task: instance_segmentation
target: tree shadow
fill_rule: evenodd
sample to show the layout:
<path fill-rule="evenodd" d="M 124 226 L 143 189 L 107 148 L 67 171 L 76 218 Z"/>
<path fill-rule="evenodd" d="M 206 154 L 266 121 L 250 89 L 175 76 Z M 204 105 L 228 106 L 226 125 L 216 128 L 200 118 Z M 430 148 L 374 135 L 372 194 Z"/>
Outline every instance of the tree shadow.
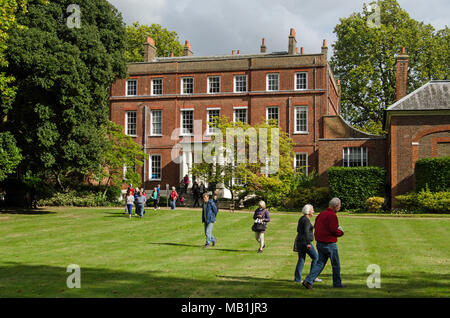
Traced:
<path fill-rule="evenodd" d="M 30 215 L 41 215 L 52 214 L 56 214 L 57 212 L 47 210 L 38 208 L 37 209 L 17 208 L 5 208 L 7 209 L 0 210 L 0 214 L 11 214 Z"/>
<path fill-rule="evenodd" d="M 157 242 L 151 242 L 147 244 L 158 245 L 174 246 L 183 247 L 202 248 L 203 250 L 204 245 L 193 245 L 177 243 Z M 212 251 L 216 251 L 235 252 L 254 252 L 254 250 L 247 250 L 241 249 L 243 250 L 233 249 L 225 249 L 213 247 L 211 247 L 207 249 L 204 250 Z"/>
<path fill-rule="evenodd" d="M 355 275 L 343 275 L 343 281 L 347 288 L 334 290 L 331 286 L 331 277 L 323 274 L 324 282 L 315 284 L 314 290 L 307 290 L 298 284 L 288 280 L 256 277 L 262 273 L 255 273 L 255 277 L 249 275 L 241 276 L 230 276 L 218 275 L 211 277 L 206 272 L 204 276 L 197 274 L 197 278 L 187 278 L 185 272 L 181 273 L 170 272 L 166 269 L 156 270 L 116 270 L 101 268 L 96 268 L 80 265 L 81 281 L 81 288 L 69 289 L 66 284 L 68 278 L 72 273 L 66 271 L 67 267 L 43 265 L 28 265 L 10 262 L 0 265 L 0 297 L 7 297 L 11 298 L 22 297 L 129 297 L 137 298 L 144 297 L 159 298 L 163 297 L 178 298 L 197 297 L 256 298 L 315 297 L 348 297 L 352 298 L 371 297 L 391 298 L 396 297 L 449 297 L 450 285 L 448 273 L 440 274 L 435 274 L 423 272 L 415 272 L 386 276 L 382 281 L 382 289 L 369 289 L 366 285 L 367 272 Z"/>

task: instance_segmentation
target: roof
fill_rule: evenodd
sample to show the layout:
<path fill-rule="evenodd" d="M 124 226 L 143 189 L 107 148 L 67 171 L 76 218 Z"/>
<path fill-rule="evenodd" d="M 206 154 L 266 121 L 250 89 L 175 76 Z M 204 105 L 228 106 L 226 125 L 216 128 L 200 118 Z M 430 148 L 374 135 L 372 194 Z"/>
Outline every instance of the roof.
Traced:
<path fill-rule="evenodd" d="M 444 81 L 431 81 L 398 101 L 387 108 L 387 111 L 405 111 L 428 110 L 450 110 L 450 81 L 446 80 Z"/>

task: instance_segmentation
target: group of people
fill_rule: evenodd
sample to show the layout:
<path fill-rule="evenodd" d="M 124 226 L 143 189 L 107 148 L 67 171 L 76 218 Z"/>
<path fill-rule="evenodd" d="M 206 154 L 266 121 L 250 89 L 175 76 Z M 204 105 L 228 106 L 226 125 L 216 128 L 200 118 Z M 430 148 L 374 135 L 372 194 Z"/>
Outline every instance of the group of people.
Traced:
<path fill-rule="evenodd" d="M 145 205 L 147 201 L 147 196 L 144 188 L 139 188 L 133 189 L 132 184 L 130 184 L 126 192 L 126 207 L 125 214 L 129 213 L 127 214 L 130 219 L 132 215 L 133 204 L 135 207 L 135 214 L 141 218 L 142 218 L 145 213 Z M 160 199 L 160 185 L 156 186 L 151 195 L 151 199 L 153 202 L 154 210 L 160 209 L 159 205 Z"/>

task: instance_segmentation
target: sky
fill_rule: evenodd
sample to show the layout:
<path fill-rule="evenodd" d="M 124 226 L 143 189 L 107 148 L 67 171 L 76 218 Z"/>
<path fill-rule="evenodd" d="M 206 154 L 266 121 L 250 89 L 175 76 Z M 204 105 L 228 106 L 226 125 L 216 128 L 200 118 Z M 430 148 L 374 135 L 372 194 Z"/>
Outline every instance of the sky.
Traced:
<path fill-rule="evenodd" d="M 223 55 L 230 54 L 232 50 L 240 50 L 241 54 L 250 54 L 259 53 L 262 38 L 266 39 L 267 52 L 288 51 L 288 39 L 290 28 L 294 28 L 297 36 L 297 47 L 304 47 L 306 53 L 319 53 L 324 39 L 326 39 L 332 55 L 331 45 L 336 39 L 332 29 L 339 23 L 339 18 L 348 17 L 351 13 L 362 10 L 364 2 L 368 4 L 372 0 L 227 0 L 107 0 L 121 12 L 124 22 L 129 25 L 138 20 L 140 24 L 149 24 L 156 23 L 169 30 L 177 32 L 179 39 L 182 44 L 188 39 L 191 44 L 195 56 Z M 450 25 L 448 15 L 450 11 L 450 0 L 398 0 L 401 7 L 407 11 L 412 18 L 433 25 L 437 30 Z"/>

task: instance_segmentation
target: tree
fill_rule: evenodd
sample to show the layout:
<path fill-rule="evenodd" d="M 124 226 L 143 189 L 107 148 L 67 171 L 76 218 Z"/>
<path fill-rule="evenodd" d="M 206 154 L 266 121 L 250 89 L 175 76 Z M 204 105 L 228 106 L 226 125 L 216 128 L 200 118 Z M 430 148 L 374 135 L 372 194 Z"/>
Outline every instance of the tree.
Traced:
<path fill-rule="evenodd" d="M 212 183 L 222 185 L 231 192 L 232 201 L 238 193 L 255 194 L 265 199 L 269 205 L 277 205 L 278 201 L 283 199 L 288 189 L 283 189 L 286 182 L 293 174 L 293 143 L 286 133 L 280 130 L 278 124 L 273 121 L 268 123 L 263 122 L 253 126 L 240 122 L 231 122 L 226 116 L 213 118 L 210 124 L 215 126 L 217 131 L 208 147 L 211 147 L 204 152 L 202 163 L 193 163 L 192 174 Z M 277 164 L 273 164 L 274 154 L 277 154 Z M 266 147 L 265 151 L 261 152 L 262 147 Z M 211 158 L 205 155 L 211 153 Z M 274 143 L 278 137 L 278 144 Z M 260 142 L 264 139 L 268 142 Z M 263 153 L 267 154 L 265 159 Z M 241 146 L 239 145 L 241 137 Z"/>
<path fill-rule="evenodd" d="M 337 36 L 337 41 L 333 44 L 334 54 L 330 61 L 335 76 L 340 79 L 342 92 L 342 110 L 344 118 L 351 123 L 369 132 L 381 133 L 383 113 L 386 108 L 395 102 L 395 95 L 396 55 L 400 53 L 402 46 L 406 48 L 407 53 L 410 57 L 408 81 L 408 91 L 410 92 L 431 80 L 450 79 L 450 63 L 449 28 L 437 31 L 431 25 L 416 21 L 409 16 L 407 12 L 400 7 L 396 0 L 381 0 L 376 2 L 380 10 L 380 24 L 378 28 L 370 25 L 374 14 L 365 4 L 362 12 L 353 13 L 350 17 L 341 19 L 339 24 L 333 29 Z"/>
<path fill-rule="evenodd" d="M 20 162 L 22 158 L 20 151 L 20 149 L 16 147 L 15 141 L 12 135 L 8 132 L 3 132 L 5 133 L 0 133 L 0 182 L 6 179 L 7 175 L 13 173 Z"/>
<path fill-rule="evenodd" d="M 143 165 L 143 160 L 148 158 L 148 155 L 143 152 L 139 145 L 134 142 L 130 136 L 126 135 L 123 131 L 123 127 L 114 123 L 109 120 L 107 127 L 106 140 L 107 138 L 107 145 L 101 165 L 102 168 L 96 176 L 97 181 L 101 182 L 106 179 L 105 183 L 107 186 L 112 185 L 121 186 L 124 180 L 128 179 L 129 183 L 136 184 L 140 184 L 140 176 L 131 167 L 137 168 Z M 126 173 L 124 176 L 124 167 L 126 167 Z"/>
<path fill-rule="evenodd" d="M 158 24 L 152 24 L 151 26 L 145 25 L 140 25 L 139 22 L 135 22 L 130 26 L 126 27 L 127 40 L 126 43 L 126 51 L 125 55 L 128 62 L 139 62 L 143 61 L 144 44 L 149 36 L 155 41 L 155 45 L 157 49 L 157 56 L 166 57 L 172 53 L 176 56 L 181 56 L 183 53 L 183 46 L 179 41 L 178 34 L 174 31 L 170 31 L 162 27 Z"/>
<path fill-rule="evenodd" d="M 90 0 L 82 1 L 79 6 L 80 24 L 75 26 L 68 21 L 77 13 L 70 0 L 63 0 L 45 5 L 39 2 L 31 2 L 28 7 L 28 15 L 18 12 L 16 21 L 27 28 L 11 30 L 5 53 L 10 64 L 5 68 L 7 75 L 16 77 L 17 94 L 10 111 L 5 126 L 15 136 L 24 158 L 19 168 L 23 171 L 31 171 L 35 173 L 42 171 L 51 176 L 62 190 L 67 190 L 67 184 L 64 180 L 73 174 L 84 175 L 97 170 L 107 145 L 104 136 L 109 117 L 109 88 L 115 80 L 126 76 L 126 62 L 124 57 L 125 39 L 125 29 L 120 13 L 105 0 Z"/>

